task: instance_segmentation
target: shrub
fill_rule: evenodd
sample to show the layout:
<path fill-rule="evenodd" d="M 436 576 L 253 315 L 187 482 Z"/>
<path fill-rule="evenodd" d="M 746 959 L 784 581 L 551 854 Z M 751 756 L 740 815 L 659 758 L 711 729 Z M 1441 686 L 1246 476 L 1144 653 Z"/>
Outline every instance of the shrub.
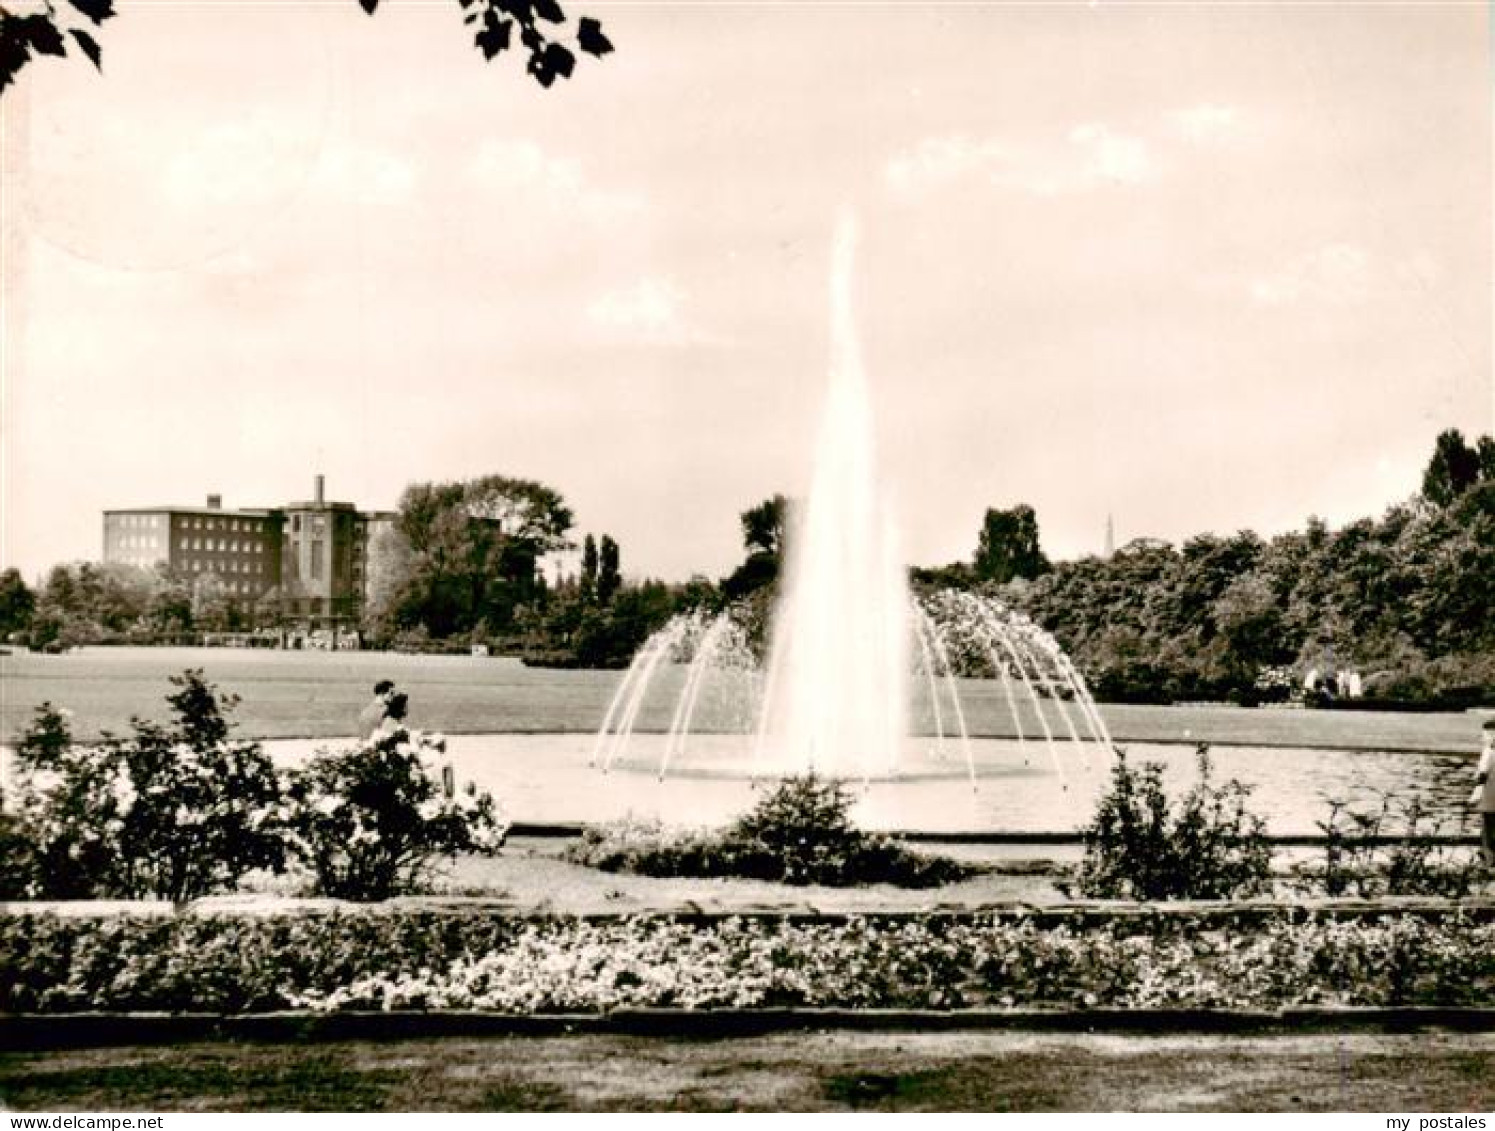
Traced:
<path fill-rule="evenodd" d="M 1484 878 L 1484 870 L 1475 851 L 1461 851 L 1433 840 L 1444 831 L 1443 821 L 1430 819 L 1421 799 L 1404 800 L 1392 793 L 1383 793 L 1377 809 L 1354 809 L 1341 799 L 1330 799 L 1327 819 L 1316 823 L 1325 836 L 1322 858 L 1293 865 L 1294 887 L 1304 894 L 1330 896 L 1356 895 L 1367 898 L 1386 895 L 1461 898 L 1469 895 Z"/>
<path fill-rule="evenodd" d="M 3 794 L 0 794 L 0 901 L 24 899 L 31 893 L 35 872 L 31 843 L 17 818 L 6 810 Z"/>
<path fill-rule="evenodd" d="M 1144 763 L 1134 770 L 1119 749 L 1113 766 L 1110 790 L 1101 798 L 1094 820 L 1083 830 L 1085 854 L 1073 885 L 1082 895 L 1101 898 L 1160 899 L 1211 899 L 1248 897 L 1269 891 L 1271 851 L 1263 819 L 1245 809 L 1251 788 L 1234 779 L 1216 787 L 1211 781 L 1212 765 L 1206 743 L 1197 747 L 1198 780 L 1174 810 L 1164 790 L 1160 763 Z"/>
<path fill-rule="evenodd" d="M 509 828 L 492 797 L 471 784 L 457 791 L 447 771 L 432 773 L 445 748 L 443 739 L 399 728 L 342 751 L 323 751 L 292 777 L 291 792 L 295 802 L 292 820 L 296 854 L 313 874 L 316 894 L 371 902 L 424 889 L 433 874 L 437 859 L 463 853 L 497 854 Z"/>
<path fill-rule="evenodd" d="M 230 741 L 226 714 L 238 701 L 204 680 L 200 669 L 170 678 L 177 690 L 166 697 L 175 719 L 167 726 L 133 718 L 131 738 L 106 737 L 96 748 L 75 745 L 63 713 L 46 702 L 18 743 L 19 822 L 33 855 L 30 895 L 54 898 L 160 898 L 179 903 L 235 886 L 246 873 L 256 869 L 281 869 L 284 859 L 284 815 L 280 785 L 271 762 L 257 743 Z"/>
<path fill-rule="evenodd" d="M 671 832 L 657 822 L 626 821 L 586 831 L 580 843 L 568 849 L 567 859 L 604 870 L 673 877 L 734 877 L 802 885 L 846 886 L 882 882 L 908 887 L 932 887 L 966 878 L 974 869 L 951 860 L 921 855 L 905 848 L 893 838 L 856 830 L 849 816 L 853 798 L 841 784 L 812 774 L 786 778 L 755 807 L 721 834 L 698 831 Z"/>

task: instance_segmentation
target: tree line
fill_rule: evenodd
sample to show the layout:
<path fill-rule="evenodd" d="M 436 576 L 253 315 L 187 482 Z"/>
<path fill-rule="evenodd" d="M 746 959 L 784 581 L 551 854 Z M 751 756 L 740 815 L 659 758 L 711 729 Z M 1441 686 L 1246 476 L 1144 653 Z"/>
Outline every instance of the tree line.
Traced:
<path fill-rule="evenodd" d="M 1270 700 L 1300 686 L 1306 671 L 1357 670 L 1371 699 L 1456 705 L 1495 701 L 1495 443 L 1486 435 L 1471 446 L 1456 429 L 1439 435 L 1417 496 L 1334 531 L 1321 520 L 1267 540 L 1248 530 L 1229 535 L 1201 534 L 1179 545 L 1137 538 L 1110 555 L 1053 563 L 1042 550 L 1037 514 L 1026 504 L 986 511 L 970 561 L 910 571 L 915 590 L 958 588 L 985 592 L 1030 615 L 1064 645 L 1103 700 L 1163 702 L 1184 699 Z M 400 501 L 397 518 L 369 547 L 367 596 L 359 629 L 369 646 L 464 650 L 475 642 L 542 666 L 623 666 L 647 637 L 680 611 L 739 607 L 761 640 L 778 586 L 789 531 L 789 503 L 782 494 L 768 497 L 740 514 L 744 559 L 727 577 L 672 583 L 624 576 L 622 547 L 607 533 L 582 536 L 579 570 L 551 581 L 542 570 L 546 555 L 575 547 L 572 513 L 559 492 L 534 481 L 491 475 L 466 481 L 411 484 Z M 201 632 L 266 626 L 279 616 L 272 603 L 238 603 L 209 577 L 182 578 L 162 569 L 78 563 L 55 567 L 34 592 L 13 569 L 0 574 L 0 636 L 37 646 L 97 642 L 170 642 Z"/>
<path fill-rule="evenodd" d="M 1039 549 L 1037 523 L 1030 508 L 988 512 L 973 562 L 914 572 L 917 587 L 956 586 L 987 591 L 1031 616 L 1065 647 L 1101 698 L 1112 701 L 1232 700 L 1249 703 L 1281 697 L 1301 687 L 1306 673 L 1359 672 L 1367 700 L 1457 706 L 1495 703 L 1495 441 L 1485 435 L 1471 446 L 1456 429 L 1439 435 L 1418 495 L 1375 518 L 1363 518 L 1334 531 L 1315 517 L 1302 529 L 1266 539 L 1247 529 L 1231 535 L 1200 534 L 1177 546 L 1156 539 L 1136 539 L 1109 555 L 1051 564 Z"/>

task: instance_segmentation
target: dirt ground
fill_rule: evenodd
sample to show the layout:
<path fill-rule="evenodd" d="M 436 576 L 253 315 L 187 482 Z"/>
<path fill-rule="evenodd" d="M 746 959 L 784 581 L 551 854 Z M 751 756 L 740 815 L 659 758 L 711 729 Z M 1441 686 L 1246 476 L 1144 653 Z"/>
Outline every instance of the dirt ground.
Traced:
<path fill-rule="evenodd" d="M 922 851 L 986 863 L 995 870 L 934 889 L 907 889 L 884 884 L 845 888 L 787 885 L 743 879 L 661 878 L 606 872 L 562 860 L 569 837 L 512 837 L 500 855 L 491 858 L 467 857 L 457 860 L 433 883 L 432 896 L 478 896 L 491 906 L 508 906 L 526 913 L 584 914 L 646 912 L 789 910 L 828 912 L 908 911 L 1021 905 L 1044 906 L 1065 901 L 1056 883 L 1065 861 L 1079 859 L 1079 846 L 920 845 Z M 298 896 L 298 880 L 266 875 L 252 878 L 245 893 L 201 900 L 198 908 L 275 908 L 283 897 Z M 87 905 L 49 904 L 62 913 L 84 913 Z"/>
<path fill-rule="evenodd" d="M 1064 898 L 1055 885 L 1051 861 L 1005 861 L 995 865 L 1004 870 L 930 890 L 905 889 L 882 883 L 854 888 L 796 887 L 754 880 L 659 878 L 605 872 L 562 861 L 563 841 L 526 838 L 513 840 L 498 858 L 462 860 L 445 882 L 452 891 L 487 888 L 526 908 L 573 913 L 620 912 L 676 908 L 691 905 L 707 911 L 758 908 L 812 908 L 823 911 L 917 910 L 938 907 L 959 908 L 1017 903 L 1052 904 Z M 959 846 L 935 846 L 930 850 L 957 856 Z"/>
<path fill-rule="evenodd" d="M 0 1055 L 0 1102 L 12 1110 L 91 1111 L 261 1111 L 274 1110 L 469 1111 L 1280 1111 L 1487 1112 L 1495 1108 L 1495 1035 L 1430 1032 L 1258 1036 L 1077 1034 L 976 1031 L 807 1032 L 724 1039 L 677 1039 L 592 1035 L 282 1045 L 230 1043 Z"/>

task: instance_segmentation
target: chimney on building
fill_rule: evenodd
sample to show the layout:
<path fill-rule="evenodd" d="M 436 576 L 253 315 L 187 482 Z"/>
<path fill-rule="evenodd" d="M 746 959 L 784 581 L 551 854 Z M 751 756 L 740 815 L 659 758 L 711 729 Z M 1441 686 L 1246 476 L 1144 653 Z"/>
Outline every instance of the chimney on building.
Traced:
<path fill-rule="evenodd" d="M 208 494 L 206 501 L 206 505 L 208 509 L 218 510 L 222 508 L 222 496 L 218 494 Z"/>
<path fill-rule="evenodd" d="M 314 484 L 314 501 L 315 505 L 320 506 L 324 504 L 324 476 L 321 474 L 316 474 Z"/>

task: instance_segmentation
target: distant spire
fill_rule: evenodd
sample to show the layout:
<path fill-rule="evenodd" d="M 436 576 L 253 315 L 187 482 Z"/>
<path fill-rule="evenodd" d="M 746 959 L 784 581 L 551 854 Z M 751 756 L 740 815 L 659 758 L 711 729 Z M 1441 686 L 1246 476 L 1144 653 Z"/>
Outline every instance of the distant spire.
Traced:
<path fill-rule="evenodd" d="M 1112 557 L 1115 549 L 1114 534 L 1114 526 L 1112 514 L 1108 513 L 1106 521 L 1104 545 L 1104 556 L 1108 558 Z"/>

